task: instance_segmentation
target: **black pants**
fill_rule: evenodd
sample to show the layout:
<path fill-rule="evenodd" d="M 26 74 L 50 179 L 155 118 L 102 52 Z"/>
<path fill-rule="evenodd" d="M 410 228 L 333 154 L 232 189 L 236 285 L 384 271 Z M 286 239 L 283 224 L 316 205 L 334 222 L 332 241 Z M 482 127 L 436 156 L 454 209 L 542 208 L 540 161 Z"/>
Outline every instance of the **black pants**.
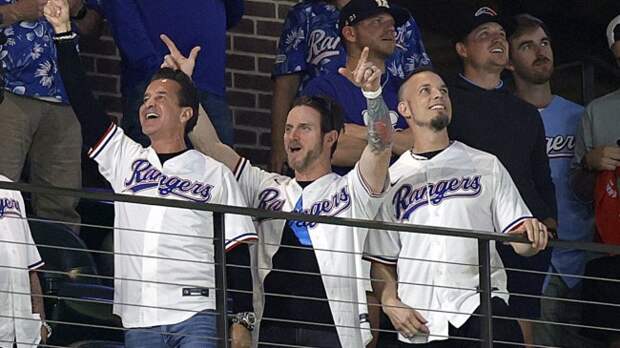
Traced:
<path fill-rule="evenodd" d="M 523 343 L 523 339 L 521 330 L 516 320 L 510 320 L 493 318 L 493 342 L 502 341 L 516 343 Z M 400 342 L 400 347 L 415 348 L 427 347 L 432 348 L 476 348 L 480 347 L 480 341 L 466 340 L 451 338 L 446 340 L 435 341 L 425 344 L 409 344 Z M 450 324 L 449 327 L 449 337 L 465 337 L 469 338 L 480 339 L 481 325 L 481 317 L 475 316 L 471 316 L 460 328 L 456 328 Z M 492 300 L 492 312 L 493 316 L 506 316 L 508 313 L 508 307 L 502 299 L 495 297 Z M 492 347 L 515 347 L 515 345 L 507 344 L 494 343 Z M 473 314 L 479 314 L 480 308 L 478 308 Z"/>
<path fill-rule="evenodd" d="M 263 321 L 260 326 L 259 341 L 259 348 L 281 347 L 285 345 L 302 346 L 322 348 L 337 348 L 341 347 L 338 335 L 334 326 L 291 324 L 270 321 Z"/>

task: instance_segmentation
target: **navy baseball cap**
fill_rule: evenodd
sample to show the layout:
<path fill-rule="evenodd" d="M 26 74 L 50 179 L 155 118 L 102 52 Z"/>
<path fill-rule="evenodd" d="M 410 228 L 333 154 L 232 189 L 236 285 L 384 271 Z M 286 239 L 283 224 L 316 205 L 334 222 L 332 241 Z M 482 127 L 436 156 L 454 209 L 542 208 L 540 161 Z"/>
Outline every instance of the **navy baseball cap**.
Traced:
<path fill-rule="evenodd" d="M 352 0 L 341 9 L 339 19 L 339 27 L 341 31 L 344 26 L 351 26 L 365 19 L 381 13 L 389 13 L 394 18 L 396 27 L 400 26 L 406 22 L 409 19 L 410 15 L 408 11 L 399 7 L 392 7 L 387 0 Z"/>
<path fill-rule="evenodd" d="M 487 6 L 478 8 L 474 13 L 462 17 L 455 27 L 455 31 L 454 42 L 462 42 L 466 36 L 479 26 L 486 23 L 493 22 L 497 23 L 505 29 L 506 21 L 498 15 L 498 13 L 493 9 Z"/>

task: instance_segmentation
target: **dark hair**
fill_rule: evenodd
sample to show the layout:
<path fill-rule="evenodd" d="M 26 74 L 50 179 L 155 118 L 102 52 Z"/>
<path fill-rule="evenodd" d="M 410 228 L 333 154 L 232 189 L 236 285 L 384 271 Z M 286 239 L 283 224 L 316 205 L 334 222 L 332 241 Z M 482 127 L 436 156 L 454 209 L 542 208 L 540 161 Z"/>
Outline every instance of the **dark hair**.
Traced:
<path fill-rule="evenodd" d="M 151 81 L 166 79 L 175 81 L 180 85 L 180 89 L 178 93 L 179 106 L 184 107 L 192 107 L 192 116 L 187 122 L 185 128 L 185 134 L 189 133 L 195 126 L 197 122 L 199 103 L 198 91 L 189 76 L 180 70 L 175 70 L 167 67 L 159 70 L 152 76 Z"/>
<path fill-rule="evenodd" d="M 294 100 L 291 109 L 298 106 L 307 106 L 316 110 L 321 115 L 321 133 L 324 134 L 334 130 L 339 134 L 344 130 L 344 122 L 343 111 L 339 104 L 329 97 L 325 96 L 300 96 Z M 333 155 L 337 146 L 337 142 L 332 145 L 331 154 Z"/>
<path fill-rule="evenodd" d="M 405 84 L 410 80 L 413 76 L 423 72 L 429 72 L 433 73 L 437 75 L 445 81 L 441 75 L 437 72 L 436 72 L 432 66 L 419 66 L 410 72 L 402 81 L 399 88 L 398 93 L 398 99 L 399 101 L 403 100 L 403 96 L 402 96 Z"/>
<path fill-rule="evenodd" d="M 507 37 L 509 41 L 522 35 L 527 32 L 540 28 L 544 31 L 545 34 L 550 40 L 551 38 L 550 32 L 544 22 L 540 19 L 531 15 L 526 13 L 522 13 L 515 16 L 511 18 L 508 22 L 507 28 L 505 28 L 507 33 Z"/>

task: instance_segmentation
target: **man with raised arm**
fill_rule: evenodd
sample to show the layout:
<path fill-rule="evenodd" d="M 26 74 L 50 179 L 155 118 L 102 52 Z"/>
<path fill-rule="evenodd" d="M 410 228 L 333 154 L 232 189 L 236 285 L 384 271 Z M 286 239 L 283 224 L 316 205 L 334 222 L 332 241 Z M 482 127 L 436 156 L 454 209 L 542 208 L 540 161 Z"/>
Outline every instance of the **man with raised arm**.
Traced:
<path fill-rule="evenodd" d="M 369 109 L 368 143 L 354 169 L 344 177 L 332 172 L 331 159 L 343 127 L 342 112 L 336 103 L 326 97 L 300 97 L 295 101 L 286 121 L 284 141 L 289 166 L 296 172 L 293 178 L 263 171 L 219 141 L 213 128 L 206 117 L 200 117 L 196 128 L 190 136 L 196 148 L 221 161 L 232 169 L 250 206 L 274 211 L 297 212 L 325 216 L 372 219 L 377 213 L 387 181 L 387 172 L 391 149 L 392 126 L 389 117 L 389 112 L 381 96 L 380 79 L 381 71 L 369 62 L 367 47 L 362 53 L 357 65 L 353 70 L 341 69 L 341 73 L 363 90 Z M 264 219 L 256 222 L 260 240 L 257 246 L 257 260 L 255 280 L 255 308 L 261 319 L 258 346 L 265 347 L 282 344 L 320 347 L 362 347 L 370 341 L 367 319 L 366 296 L 363 282 L 364 274 L 360 255 L 367 230 L 335 225 L 276 219 Z"/>
<path fill-rule="evenodd" d="M 80 122 L 85 144 L 92 145 L 88 155 L 98 163 L 100 172 L 111 184 L 115 192 L 122 194 L 239 206 L 246 206 L 245 200 L 230 170 L 216 161 L 186 147 L 184 136 L 195 124 L 198 106 L 197 91 L 189 77 L 181 71 L 162 69 L 153 76 L 146 90 L 140 112 L 141 129 L 150 138 L 151 146 L 144 148 L 124 134 L 123 130 L 112 123 L 95 99 L 89 86 L 75 46 L 75 35 L 71 31 L 66 0 L 49 0 L 44 13 L 56 32 L 54 40 L 58 50 L 59 66 L 73 108 Z M 123 326 L 128 329 L 125 335 L 125 347 L 217 347 L 214 258 L 213 232 L 213 217 L 211 212 L 115 202 L 115 288 L 113 312 L 121 317 Z M 225 220 L 227 263 L 246 267 L 229 267 L 227 274 L 228 288 L 247 292 L 231 291 L 233 312 L 242 320 L 252 312 L 251 280 L 247 242 L 257 239 L 250 217 L 227 214 Z M 240 320 L 233 328 L 233 332 L 242 325 L 251 330 L 254 323 Z M 194 49 L 191 56 L 195 59 L 199 49 Z"/>
<path fill-rule="evenodd" d="M 391 183 L 379 215 L 384 221 L 441 227 L 515 234 L 526 234 L 531 243 L 510 243 L 517 254 L 524 256 L 533 256 L 547 246 L 547 231 L 545 225 L 533 218 L 506 170 L 495 156 L 449 139 L 447 129 L 452 117 L 452 109 L 447 87 L 440 76 L 427 68 L 415 71 L 400 88 L 398 110 L 408 122 L 413 134 L 414 146 L 402 155 L 390 168 Z M 389 231 L 370 231 L 366 240 L 364 256 L 372 262 L 371 273 L 375 294 L 399 334 L 400 345 L 405 348 L 415 344 L 431 347 L 478 347 L 479 341 L 465 341 L 461 338 L 479 339 L 481 322 L 478 316 L 480 300 L 478 292 L 479 274 L 477 240 L 469 238 Z M 494 340 L 522 343 L 519 326 L 515 320 L 503 320 L 496 317 L 508 314 L 506 283 L 506 275 L 499 254 L 491 242 L 491 270 L 493 329 Z"/>

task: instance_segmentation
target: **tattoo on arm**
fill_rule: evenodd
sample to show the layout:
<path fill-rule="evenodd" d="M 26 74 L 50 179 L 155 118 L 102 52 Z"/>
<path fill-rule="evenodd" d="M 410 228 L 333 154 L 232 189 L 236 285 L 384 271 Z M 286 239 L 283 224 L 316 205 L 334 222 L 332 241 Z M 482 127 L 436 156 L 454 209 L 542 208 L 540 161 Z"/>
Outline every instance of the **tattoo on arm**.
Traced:
<path fill-rule="evenodd" d="M 391 135 L 393 131 L 388 107 L 385 103 L 383 97 L 381 96 L 371 99 L 367 99 L 368 111 L 368 142 L 373 152 L 381 152 L 391 145 L 392 139 Z"/>

